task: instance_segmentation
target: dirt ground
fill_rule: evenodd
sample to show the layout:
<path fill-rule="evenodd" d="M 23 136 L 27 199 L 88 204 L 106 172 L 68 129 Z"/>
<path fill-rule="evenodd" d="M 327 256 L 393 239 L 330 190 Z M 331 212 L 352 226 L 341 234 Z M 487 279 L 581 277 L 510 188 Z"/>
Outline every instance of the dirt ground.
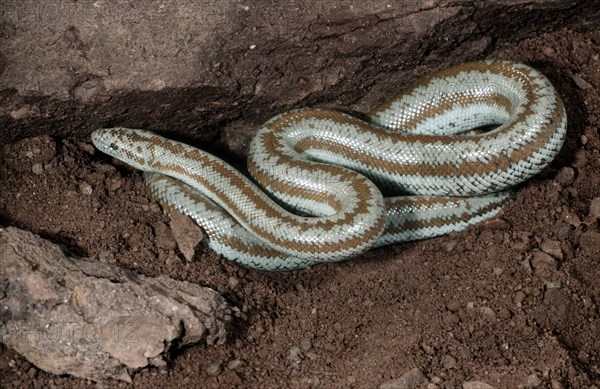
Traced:
<path fill-rule="evenodd" d="M 226 262 L 205 248 L 200 248 L 195 261 L 187 263 L 175 249 L 166 216 L 146 196 L 141 175 L 95 151 L 84 139 L 28 138 L 2 147 L 0 166 L 0 224 L 24 228 L 63 245 L 72 252 L 133 269 L 147 275 L 163 274 L 214 288 L 246 314 L 233 325 L 228 343 L 219 347 L 196 346 L 171 355 L 169 367 L 145 369 L 135 375 L 132 387 L 281 388 L 374 388 L 418 367 L 428 379 L 421 388 L 458 388 L 467 381 L 482 381 L 496 388 L 538 387 L 581 388 L 600 386 L 600 226 L 598 222 L 600 211 L 600 32 L 579 33 L 566 29 L 535 38 L 489 56 L 526 62 L 544 72 L 558 88 L 568 110 L 569 128 L 565 147 L 551 167 L 522 187 L 514 201 L 494 220 L 450 236 L 374 250 L 354 260 L 291 273 L 265 273 L 247 270 Z M 11 350 L 0 345 L 0 387 L 72 388 L 89 387 L 127 387 L 121 382 L 96 383 L 69 377 L 57 377 L 39 370 Z"/>

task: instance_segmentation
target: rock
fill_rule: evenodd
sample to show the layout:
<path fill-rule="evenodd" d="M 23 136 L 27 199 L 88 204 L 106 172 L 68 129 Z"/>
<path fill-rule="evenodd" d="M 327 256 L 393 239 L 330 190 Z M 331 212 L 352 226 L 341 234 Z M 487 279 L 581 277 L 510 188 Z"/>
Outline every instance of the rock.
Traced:
<path fill-rule="evenodd" d="M 549 46 L 546 46 L 542 48 L 542 52 L 545 53 L 543 54 L 549 57 L 553 57 L 557 54 L 556 53 L 555 49 Z"/>
<path fill-rule="evenodd" d="M 14 349 L 39 368 L 54 374 L 70 374 L 78 377 L 95 380 L 116 379 L 130 382 L 129 369 L 138 369 L 148 365 L 164 365 L 163 355 L 172 345 L 184 346 L 204 341 L 208 345 L 224 343 L 227 332 L 225 328 L 234 311 L 219 294 L 211 289 L 162 277 L 150 278 L 95 260 L 68 257 L 55 245 L 31 233 L 10 227 L 0 231 L 0 282 L 3 286 L 0 301 L 3 308 L 3 343 Z"/>
<path fill-rule="evenodd" d="M 91 185 L 89 183 L 85 182 L 81 182 L 79 186 L 79 189 L 81 193 L 88 196 L 92 194 L 93 193 L 93 189 Z"/>
<path fill-rule="evenodd" d="M 526 295 L 525 294 L 523 291 L 517 291 L 515 294 L 514 301 L 513 299 L 514 303 L 518 306 L 522 306 L 521 305 L 524 300 Z"/>
<path fill-rule="evenodd" d="M 170 226 L 177 245 L 182 254 L 187 261 L 192 261 L 195 251 L 195 247 L 202 241 L 204 234 L 198 225 L 190 218 L 182 214 L 175 213 L 171 219 Z"/>
<path fill-rule="evenodd" d="M 526 387 L 531 388 L 535 388 L 539 387 L 542 383 L 543 382 L 539 375 L 540 374 L 535 373 L 528 376 L 526 382 Z"/>
<path fill-rule="evenodd" d="M 457 365 L 457 360 L 451 355 L 445 355 L 442 360 L 442 365 L 443 365 L 445 369 L 454 369 Z"/>
<path fill-rule="evenodd" d="M 496 312 L 491 308 L 489 307 L 482 307 L 481 306 L 480 311 L 485 318 L 492 324 L 497 322 L 498 321 Z"/>
<path fill-rule="evenodd" d="M 563 259 L 563 255 L 560 242 L 558 241 L 551 240 L 547 239 L 544 239 L 541 243 L 540 245 L 540 249 L 545 253 L 550 255 L 558 260 L 562 260 Z"/>
<path fill-rule="evenodd" d="M 301 356 L 302 352 L 300 348 L 301 347 L 295 346 L 290 349 L 288 353 L 287 360 L 293 365 L 298 365 L 302 362 L 302 358 Z"/>
<path fill-rule="evenodd" d="M 421 370 L 421 369 L 415 367 L 411 370 L 403 374 L 400 378 L 384 383 L 380 385 L 380 389 L 410 389 L 417 388 L 423 383 L 427 381 L 427 379 Z"/>
<path fill-rule="evenodd" d="M 484 382 L 478 381 L 467 381 L 469 382 L 464 382 L 462 385 L 462 389 L 495 389 L 494 387 Z"/>
<path fill-rule="evenodd" d="M 600 217 L 600 197 L 595 197 L 591 202 L 589 208 L 589 215 L 595 219 L 599 219 Z"/>
<path fill-rule="evenodd" d="M 597 19 L 597 7 L 594 1 L 582 1 L 450 2 L 438 0 L 364 4 L 357 2 L 350 5 L 340 0 L 298 5 L 298 12 L 288 12 L 288 2 L 278 2 L 272 6 L 254 6 L 243 12 L 246 23 L 239 23 L 240 6 L 235 2 L 227 5 L 214 1 L 202 1 L 201 13 L 194 2 L 176 8 L 170 0 L 158 9 L 150 2 L 139 2 L 134 13 L 126 15 L 138 29 L 124 25 L 122 12 L 103 14 L 100 26 L 95 19 L 112 2 L 90 1 L 95 6 L 81 7 L 82 1 L 60 1 L 60 17 L 51 17 L 53 12 L 41 8 L 36 0 L 2 1 L 3 25 L 12 27 L 3 44 L 1 77 L 2 89 L 20 96 L 31 96 L 44 107 L 44 115 L 31 115 L 29 108 L 7 98 L 0 101 L 1 110 L 14 117 L 2 124 L 7 135 L 21 137 L 41 128 L 55 135 L 71 136 L 87 133 L 108 123 L 134 123 L 140 117 L 147 128 L 177 129 L 178 136 L 208 135 L 218 124 L 231 122 L 243 116 L 256 121 L 254 110 L 264 118 L 294 106 L 335 85 L 337 95 L 329 98 L 346 103 L 356 97 L 354 83 L 341 80 L 349 75 L 363 74 L 361 82 L 370 85 L 376 82 L 381 86 L 364 99 L 366 106 L 406 84 L 416 66 L 424 65 L 430 68 L 481 58 L 496 46 L 507 46 L 537 35 L 540 30 L 546 33 L 569 27 L 587 26 L 593 29 Z M 198 85 L 216 87 L 211 98 L 197 99 L 194 110 L 175 102 Z M 375 61 L 365 61 L 363 53 L 376 53 L 384 39 L 387 48 L 401 53 Z M 247 141 L 250 131 L 242 131 L 231 140 L 237 153 Z M 593 80 L 584 72 L 573 74 L 574 83 L 586 89 Z M 243 105 L 227 92 L 234 86 L 239 89 L 239 96 L 250 96 Z M 292 39 L 281 39 L 281 29 L 300 32 Z M 125 37 L 133 33 L 141 44 L 132 46 Z M 53 32 L 51 42 L 39 41 L 49 31 Z M 250 28 L 266 20 L 275 21 L 259 28 Z M 399 69 L 388 77 L 380 77 L 390 69 Z M 175 96 L 164 94 L 169 90 L 183 94 Z M 319 15 L 328 15 L 327 22 L 320 22 Z M 238 56 L 227 56 L 222 53 L 245 53 Z M 163 23 L 155 23 L 157 11 Z M 72 109 L 85 103 L 86 109 Z M 38 17 L 23 17 L 27 12 Z M 110 97 L 116 101 L 105 105 Z M 49 112 L 62 113 L 48 117 Z M 57 62 L 62 66 L 47 66 Z M 197 115 L 209 111 L 212 115 Z M 330 60 L 336 56 L 344 60 Z"/>
<path fill-rule="evenodd" d="M 221 374 L 222 369 L 222 365 L 221 362 L 217 362 L 212 364 L 211 364 L 205 369 L 206 373 L 210 376 L 217 376 L 220 374 Z"/>
<path fill-rule="evenodd" d="M 243 366 L 243 361 L 239 359 L 235 359 L 228 362 L 227 367 L 227 369 L 231 370 L 235 370 L 242 366 Z"/>
<path fill-rule="evenodd" d="M 229 277 L 228 282 L 228 287 L 233 290 L 234 289 L 239 285 L 239 279 L 235 277 Z"/>
<path fill-rule="evenodd" d="M 600 257 L 600 233 L 596 232 L 592 230 L 588 230 L 580 236 L 579 241 L 579 247 L 582 253 L 587 256 L 591 258 L 596 258 Z"/>
<path fill-rule="evenodd" d="M 536 251 L 533 255 L 531 262 L 532 267 L 537 270 L 547 269 L 552 270 L 556 270 L 558 265 L 557 260 L 548 254 L 544 252 L 540 251 Z"/>
<path fill-rule="evenodd" d="M 89 80 L 91 81 L 86 81 L 74 87 L 71 91 L 72 96 L 76 99 L 83 103 L 88 103 L 92 102 L 97 98 L 99 94 L 105 93 L 106 88 L 102 80 Z"/>
<path fill-rule="evenodd" d="M 19 108 L 10 112 L 9 114 L 12 119 L 18 120 L 29 117 L 32 111 L 32 107 L 30 105 L 26 104 Z"/>
<path fill-rule="evenodd" d="M 573 165 L 579 169 L 581 170 L 582 169 L 588 164 L 588 160 L 586 152 L 584 149 L 580 149 L 575 153 L 575 157 Z"/>
<path fill-rule="evenodd" d="M 580 89 L 585 90 L 589 90 L 593 89 L 593 86 L 580 75 L 573 75 L 572 78 L 575 83 Z"/>
<path fill-rule="evenodd" d="M 41 163 L 37 163 L 33 165 L 31 169 L 33 174 L 40 175 L 44 173 L 44 171 L 43 167 Z"/>
<path fill-rule="evenodd" d="M 556 181 L 563 186 L 563 187 L 572 185 L 574 182 L 576 177 L 575 173 L 575 169 L 571 167 L 563 167 L 558 173 L 556 177 Z"/>
<path fill-rule="evenodd" d="M 175 250 L 177 247 L 177 243 L 175 239 L 172 231 L 167 225 L 162 222 L 158 222 L 153 225 L 154 231 L 156 238 L 156 244 L 158 248 L 165 250 Z"/>
<path fill-rule="evenodd" d="M 303 351 L 308 351 L 312 348 L 312 344 L 310 339 L 306 338 L 305 338 L 301 340 L 300 346 Z"/>
<path fill-rule="evenodd" d="M 113 192 L 117 190 L 122 187 L 123 182 L 121 178 L 117 177 L 111 177 L 106 179 L 106 183 L 107 189 L 111 192 Z"/>

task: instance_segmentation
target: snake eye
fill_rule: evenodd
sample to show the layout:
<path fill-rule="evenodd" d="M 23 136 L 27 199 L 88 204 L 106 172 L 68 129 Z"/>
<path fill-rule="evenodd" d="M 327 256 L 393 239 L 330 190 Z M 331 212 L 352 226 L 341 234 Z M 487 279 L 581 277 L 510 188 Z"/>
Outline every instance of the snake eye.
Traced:
<path fill-rule="evenodd" d="M 116 151 L 120 148 L 119 147 L 117 144 L 113 142 L 114 143 L 111 143 L 109 147 L 114 151 Z"/>

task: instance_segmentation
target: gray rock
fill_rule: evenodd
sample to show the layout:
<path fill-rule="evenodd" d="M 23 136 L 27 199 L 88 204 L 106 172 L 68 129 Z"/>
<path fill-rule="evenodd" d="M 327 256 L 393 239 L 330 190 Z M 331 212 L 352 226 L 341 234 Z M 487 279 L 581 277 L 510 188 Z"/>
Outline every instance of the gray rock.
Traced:
<path fill-rule="evenodd" d="M 210 364 L 205 370 L 206 372 L 209 376 L 218 376 L 222 371 L 222 366 L 221 362 L 218 362 Z"/>
<path fill-rule="evenodd" d="M 600 217 L 600 197 L 595 197 L 591 202 L 589 208 L 589 215 L 594 218 L 599 219 Z"/>
<path fill-rule="evenodd" d="M 56 374 L 68 374 L 93 380 L 116 379 L 131 382 L 128 369 L 138 369 L 150 364 L 163 365 L 162 355 L 174 342 L 181 346 L 204 342 L 210 345 L 224 342 L 226 337 L 226 324 L 234 311 L 221 296 L 211 289 L 162 277 L 150 278 L 95 260 L 67 257 L 58 246 L 28 232 L 9 227 L 0 231 L 0 301 L 2 308 L 3 343 L 17 351 L 40 369 Z"/>
<path fill-rule="evenodd" d="M 562 260 L 563 259 L 563 255 L 560 242 L 548 239 L 544 239 L 541 243 L 540 245 L 540 249 L 544 252 L 550 255 L 558 260 Z"/>
<path fill-rule="evenodd" d="M 563 167 L 558 173 L 556 177 L 556 181 L 563 186 L 563 187 L 572 185 L 574 183 L 576 176 L 575 171 L 576 170 L 571 167 Z"/>
<path fill-rule="evenodd" d="M 484 382 L 478 381 L 467 381 L 469 382 L 464 382 L 462 385 L 462 389 L 495 389 L 494 387 Z"/>
<path fill-rule="evenodd" d="M 420 368 L 414 368 L 409 371 L 405 373 L 399 378 L 385 383 L 380 386 L 380 389 L 411 389 L 419 387 L 419 385 L 427 381 L 427 379 L 423 373 Z"/>
<path fill-rule="evenodd" d="M 526 387 L 531 388 L 536 388 L 540 386 L 543 382 L 538 373 L 533 373 L 527 377 L 526 386 Z"/>
<path fill-rule="evenodd" d="M 300 348 L 301 347 L 295 346 L 291 348 L 290 347 L 287 358 L 290 364 L 295 365 L 299 365 L 302 361 L 302 352 Z"/>
<path fill-rule="evenodd" d="M 542 251 L 536 251 L 533 255 L 531 262 L 532 267 L 537 270 L 541 270 L 545 269 L 552 270 L 557 270 L 558 263 L 556 259 L 548 254 Z"/>
<path fill-rule="evenodd" d="M 228 362 L 227 367 L 227 369 L 231 370 L 235 370 L 239 368 L 244 364 L 242 360 L 238 359 L 235 359 Z"/>
<path fill-rule="evenodd" d="M 37 175 L 40 175 L 44 173 L 44 171 L 43 167 L 41 163 L 37 163 L 33 165 L 31 170 L 33 171 L 31 172 Z"/>

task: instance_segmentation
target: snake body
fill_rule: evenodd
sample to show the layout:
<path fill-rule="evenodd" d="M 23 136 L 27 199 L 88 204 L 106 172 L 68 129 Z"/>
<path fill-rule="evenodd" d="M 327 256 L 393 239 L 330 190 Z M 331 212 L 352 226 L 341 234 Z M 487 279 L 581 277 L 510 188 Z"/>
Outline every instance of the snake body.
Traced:
<path fill-rule="evenodd" d="M 505 61 L 485 61 L 466 64 L 436 73 L 369 113 L 367 121 L 333 110 L 309 108 L 290 111 L 272 118 L 260 128 L 250 144 L 247 169 L 258 184 L 213 155 L 179 142 L 172 141 L 147 131 L 118 128 L 95 130 L 91 139 L 98 149 L 144 171 L 147 184 L 168 212 L 179 211 L 191 216 L 206 232 L 210 246 L 225 257 L 245 266 L 266 270 L 291 270 L 310 266 L 315 263 L 344 260 L 377 246 L 446 234 L 494 216 L 510 196 L 507 189 L 526 180 L 546 167 L 559 151 L 566 133 L 566 114 L 561 100 L 546 77 L 528 66 Z M 484 126 L 496 126 L 493 130 L 481 133 L 471 131 Z"/>

